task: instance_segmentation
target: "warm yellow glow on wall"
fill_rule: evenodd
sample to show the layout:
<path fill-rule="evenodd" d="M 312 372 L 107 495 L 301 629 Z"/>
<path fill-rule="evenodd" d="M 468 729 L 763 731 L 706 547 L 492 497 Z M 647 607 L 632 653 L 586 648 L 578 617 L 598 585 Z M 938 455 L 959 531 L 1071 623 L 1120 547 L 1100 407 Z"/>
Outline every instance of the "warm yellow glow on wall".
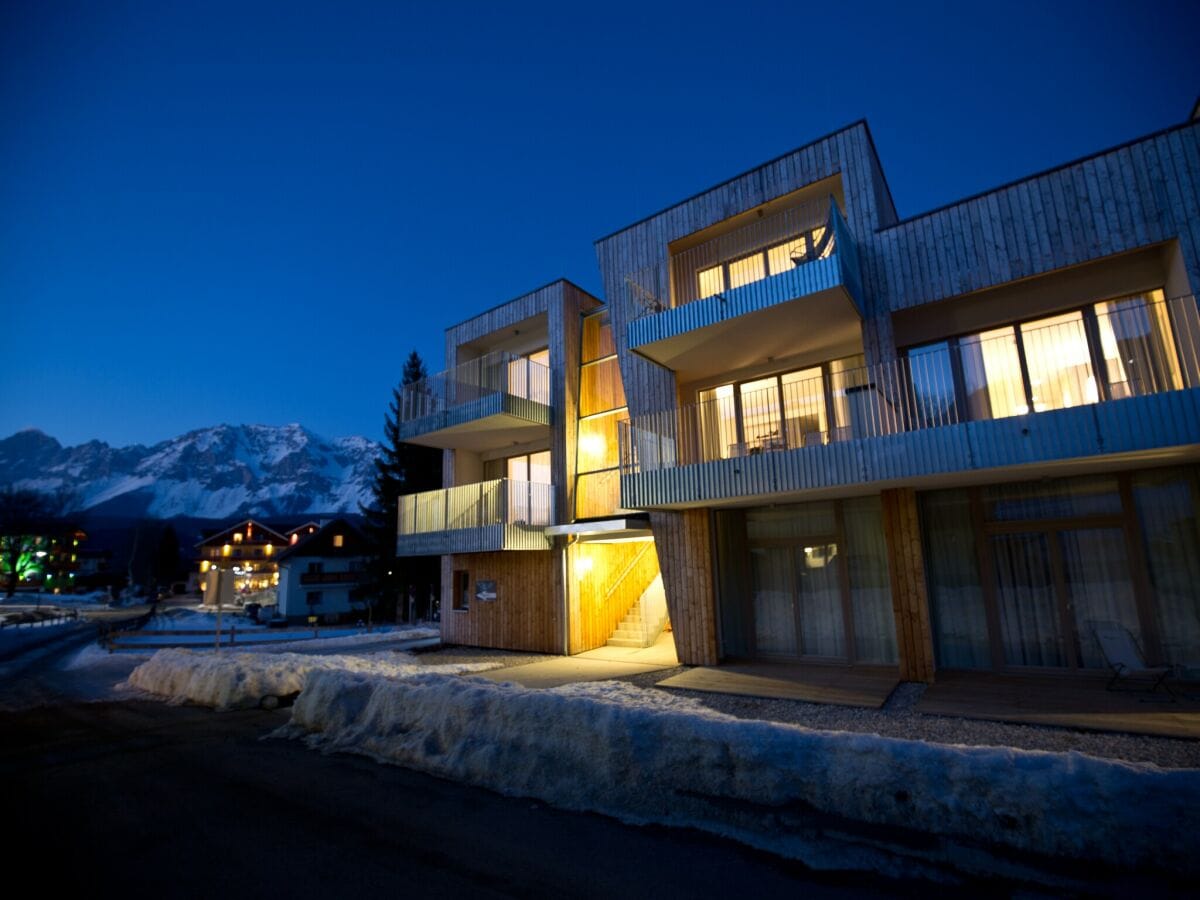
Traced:
<path fill-rule="evenodd" d="M 207 560 L 202 560 L 200 566 L 200 572 L 205 573 L 209 570 L 211 563 Z"/>

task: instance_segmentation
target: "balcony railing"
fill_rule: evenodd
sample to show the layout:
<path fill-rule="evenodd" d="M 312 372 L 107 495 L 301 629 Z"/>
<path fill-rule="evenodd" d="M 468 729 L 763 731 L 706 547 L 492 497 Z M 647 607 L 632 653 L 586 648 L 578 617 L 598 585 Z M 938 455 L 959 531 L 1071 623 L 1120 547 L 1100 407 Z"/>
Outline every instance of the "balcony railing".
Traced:
<path fill-rule="evenodd" d="M 1108 313 L 1064 318 L 1043 327 L 1015 327 L 998 336 L 976 337 L 932 346 L 893 361 L 796 381 L 781 379 L 775 388 L 745 392 L 732 389 L 716 399 L 631 418 L 620 425 L 621 475 L 625 475 L 959 424 L 1010 417 L 1200 387 L 1200 321 L 1194 296 L 1149 302 L 1112 302 Z"/>
<path fill-rule="evenodd" d="M 438 414 L 450 409 L 500 394 L 505 394 L 536 402 L 547 406 L 551 405 L 550 372 L 548 367 L 525 357 L 502 351 L 496 351 L 476 359 L 463 362 L 454 368 L 427 378 L 405 387 L 401 394 L 398 412 L 399 423 L 404 424 Z"/>
<path fill-rule="evenodd" d="M 748 225 L 672 255 L 668 274 L 661 266 L 653 266 L 628 274 L 625 280 L 627 292 L 643 316 L 713 297 L 726 297 L 730 292 L 759 281 L 788 275 L 836 254 L 841 257 L 847 285 L 855 297 L 859 296 L 859 264 L 856 247 L 837 204 L 831 196 L 758 219 Z"/>
<path fill-rule="evenodd" d="M 552 485 L 504 479 L 487 481 L 399 497 L 398 532 L 400 536 L 480 528 L 498 525 L 544 526 L 554 524 L 554 489 Z"/>

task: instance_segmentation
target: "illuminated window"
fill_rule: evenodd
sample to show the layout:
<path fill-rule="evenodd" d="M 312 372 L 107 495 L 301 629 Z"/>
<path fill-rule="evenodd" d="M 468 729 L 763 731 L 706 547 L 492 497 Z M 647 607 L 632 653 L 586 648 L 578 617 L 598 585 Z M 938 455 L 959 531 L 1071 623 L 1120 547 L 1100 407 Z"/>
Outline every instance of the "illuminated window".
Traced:
<path fill-rule="evenodd" d="M 722 292 L 725 288 L 723 266 L 718 265 L 698 272 L 699 290 L 698 297 L 702 299 Z"/>
<path fill-rule="evenodd" d="M 233 535 L 233 543 L 243 543 L 243 534 L 240 532 L 235 532 Z"/>
<path fill-rule="evenodd" d="M 333 537 L 333 547 L 338 548 L 342 548 L 344 545 L 344 535 L 340 534 L 335 534 Z"/>
<path fill-rule="evenodd" d="M 221 554 L 226 557 L 230 556 L 232 552 L 232 547 L 228 544 L 224 544 L 221 549 Z"/>
<path fill-rule="evenodd" d="M 293 545 L 297 543 L 299 535 L 294 533 L 290 536 L 290 544 Z"/>
<path fill-rule="evenodd" d="M 1184 384 L 1167 305 L 1160 290 L 1101 303 L 1076 310 L 911 349 L 908 354 L 918 401 L 937 414 L 930 421 L 948 422 L 954 419 L 959 399 L 966 414 L 972 420 L 992 419 L 1094 403 L 1106 398 L 1114 399 L 1180 389 Z M 958 372 L 950 363 L 958 356 Z"/>
<path fill-rule="evenodd" d="M 265 547 L 265 552 L 267 556 L 273 555 L 273 549 L 274 549 L 272 544 L 268 543 Z"/>
<path fill-rule="evenodd" d="M 767 252 L 769 272 L 772 276 L 795 269 L 795 260 L 801 258 L 807 251 L 807 244 L 803 236 L 772 247 Z"/>
<path fill-rule="evenodd" d="M 745 285 L 765 278 L 764 257 L 761 252 L 729 262 L 729 281 L 731 290 Z"/>

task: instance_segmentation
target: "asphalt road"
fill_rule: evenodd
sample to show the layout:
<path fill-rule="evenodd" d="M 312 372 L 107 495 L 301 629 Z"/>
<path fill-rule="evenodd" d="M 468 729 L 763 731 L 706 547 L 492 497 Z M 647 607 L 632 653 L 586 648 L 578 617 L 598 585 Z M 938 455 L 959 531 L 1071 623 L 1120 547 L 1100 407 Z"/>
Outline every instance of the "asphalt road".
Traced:
<path fill-rule="evenodd" d="M 675 829 L 630 827 L 603 817 L 557 811 L 534 801 L 513 799 L 354 756 L 322 756 L 298 742 L 263 738 L 289 717 L 286 711 L 215 712 L 146 702 L 59 704 L 0 714 L 0 771 L 9 819 L 3 850 L 9 865 L 31 875 L 40 892 L 79 891 L 81 896 L 259 897 L 621 897 L 833 897 L 931 893 L 928 886 L 847 874 L 825 875 L 702 833 Z"/>

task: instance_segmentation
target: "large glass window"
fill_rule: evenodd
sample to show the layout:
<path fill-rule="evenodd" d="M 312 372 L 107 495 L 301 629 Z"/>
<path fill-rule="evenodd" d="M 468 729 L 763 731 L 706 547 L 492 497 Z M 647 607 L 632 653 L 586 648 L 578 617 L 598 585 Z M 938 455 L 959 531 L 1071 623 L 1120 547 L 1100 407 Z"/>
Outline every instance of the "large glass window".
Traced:
<path fill-rule="evenodd" d="M 967 404 L 971 419 L 1000 418 L 1028 413 L 1015 332 L 1013 328 L 1005 327 L 964 338 L 959 341 Z"/>
<path fill-rule="evenodd" d="M 1101 627 L 1126 631 L 1148 665 L 1195 662 L 1200 654 L 1200 522 L 1197 518 L 1200 484 L 1195 466 L 1108 476 L 1087 476 L 928 493 L 921 496 L 923 540 L 936 655 L 939 667 L 985 668 L 991 665 L 1102 670 L 1108 665 L 1096 636 Z"/>
<path fill-rule="evenodd" d="M 1050 409 L 1067 408 L 1085 403 L 1096 403 L 1099 398 L 1096 380 L 1092 371 L 1089 348 L 1081 312 L 1073 312 L 1021 324 L 1022 341 L 1028 367 L 1033 410 L 1038 412 Z"/>
<path fill-rule="evenodd" d="M 972 420 L 992 419 L 1094 403 L 1106 398 L 1117 399 L 1182 388 L 1190 376 L 1182 367 L 1172 326 L 1172 310 L 1160 291 L 1101 302 L 1086 308 L 909 349 L 908 356 L 918 415 L 924 423 L 959 422 L 959 408 Z M 1186 335 L 1197 318 L 1193 305 L 1176 307 Z"/>
<path fill-rule="evenodd" d="M 867 381 L 863 355 L 859 354 L 817 366 L 743 382 L 703 389 L 697 392 L 697 417 L 700 459 L 710 460 L 820 444 L 849 437 L 853 433 L 854 416 L 865 416 L 876 396 Z M 868 428 L 870 423 L 864 422 L 857 427 Z"/>
<path fill-rule="evenodd" d="M 780 379 L 782 391 L 786 431 L 785 437 L 789 447 L 796 447 L 823 443 L 828 429 L 824 381 L 820 366 L 784 374 Z"/>

